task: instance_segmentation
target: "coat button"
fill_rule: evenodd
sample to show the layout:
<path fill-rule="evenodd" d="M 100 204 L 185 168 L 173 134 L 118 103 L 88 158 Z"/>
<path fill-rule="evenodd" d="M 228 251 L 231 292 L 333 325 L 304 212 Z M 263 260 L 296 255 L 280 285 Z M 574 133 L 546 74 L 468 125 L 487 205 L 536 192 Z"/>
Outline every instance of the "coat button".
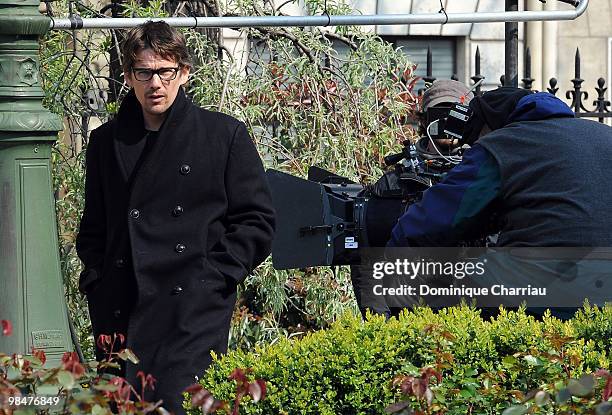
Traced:
<path fill-rule="evenodd" d="M 186 247 L 184 244 L 180 244 L 180 243 L 175 246 L 175 250 L 177 253 L 181 253 L 185 251 Z"/>
<path fill-rule="evenodd" d="M 187 164 L 182 164 L 180 168 L 180 173 L 184 175 L 186 175 L 190 173 L 191 169 L 191 167 Z"/>
<path fill-rule="evenodd" d="M 178 295 L 181 291 L 182 293 L 183 288 L 182 287 L 177 285 L 177 286 L 174 287 L 171 292 L 172 295 Z"/>
<path fill-rule="evenodd" d="M 129 214 L 131 218 L 136 219 L 140 216 L 140 213 L 138 209 L 132 209 Z"/>
<path fill-rule="evenodd" d="M 176 217 L 180 216 L 183 212 L 184 210 L 182 206 L 178 205 L 173 209 L 172 214 L 175 218 Z"/>
<path fill-rule="evenodd" d="M 124 268 L 125 264 L 125 260 L 122 258 L 120 258 L 116 260 L 115 263 L 116 268 Z"/>
<path fill-rule="evenodd" d="M 119 309 L 115 310 L 114 310 L 113 314 L 115 318 L 119 318 L 121 314 L 121 310 Z"/>

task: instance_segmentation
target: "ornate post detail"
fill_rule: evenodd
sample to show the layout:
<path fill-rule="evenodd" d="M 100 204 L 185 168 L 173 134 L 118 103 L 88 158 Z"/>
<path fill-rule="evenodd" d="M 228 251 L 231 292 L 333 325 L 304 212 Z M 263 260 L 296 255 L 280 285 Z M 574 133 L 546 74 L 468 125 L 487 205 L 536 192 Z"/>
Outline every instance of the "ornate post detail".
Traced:
<path fill-rule="evenodd" d="M 478 45 L 476 50 L 475 57 L 475 75 L 471 77 L 475 84 L 479 82 L 480 80 L 484 79 L 484 75 L 483 77 L 480 72 L 481 71 L 480 64 L 480 53 Z M 481 85 L 478 85 L 475 90 L 474 93 L 475 96 L 480 96 L 481 94 Z"/>
<path fill-rule="evenodd" d="M 431 46 L 429 44 L 427 51 L 426 60 L 427 58 L 426 69 L 426 75 L 423 79 L 425 83 L 426 87 L 428 87 L 437 79 L 432 75 L 433 71 L 432 56 Z"/>
<path fill-rule="evenodd" d="M 557 87 L 558 81 L 557 79 L 553 77 L 553 78 L 550 79 L 549 82 L 550 87 L 547 88 L 547 91 L 553 95 L 557 96 L 556 95 L 557 91 L 558 93 L 559 88 Z"/>
<path fill-rule="evenodd" d="M 592 103 L 595 107 L 595 111 L 599 116 L 599 122 L 604 122 L 604 117 L 612 114 L 609 108 L 611 104 L 610 101 L 605 99 L 605 94 L 607 90 L 605 86 L 605 78 L 599 78 L 597 82 L 598 86 L 596 89 L 598 96 L 597 100 Z"/>
<path fill-rule="evenodd" d="M 574 86 L 574 91 L 566 91 L 566 98 L 572 100 L 571 106 L 578 117 L 581 112 L 587 112 L 587 110 L 583 104 L 583 98 L 584 100 L 588 99 L 588 93 L 585 91 L 581 91 L 581 84 L 585 81 L 580 78 L 580 63 L 581 63 L 579 50 L 577 47 L 575 57 L 575 78 L 571 80 Z"/>
<path fill-rule="evenodd" d="M 531 48 L 527 47 L 526 52 L 524 66 L 524 78 L 522 79 L 523 87 L 523 88 L 531 91 L 534 80 L 531 76 L 531 54 L 530 49 Z"/>
<path fill-rule="evenodd" d="M 56 220 L 51 184 L 51 148 L 61 127 L 61 119 L 42 107 L 43 92 L 40 85 L 38 51 L 38 38 L 49 29 L 49 18 L 38 14 L 39 0 L 0 0 L 0 253 L 0 316 L 13 322 L 13 336 L 0 336 L 0 350 L 4 352 L 28 354 L 32 348 L 43 349 L 48 355 L 50 364 L 56 362 L 64 351 L 71 349 L 65 301 L 59 261 Z"/>

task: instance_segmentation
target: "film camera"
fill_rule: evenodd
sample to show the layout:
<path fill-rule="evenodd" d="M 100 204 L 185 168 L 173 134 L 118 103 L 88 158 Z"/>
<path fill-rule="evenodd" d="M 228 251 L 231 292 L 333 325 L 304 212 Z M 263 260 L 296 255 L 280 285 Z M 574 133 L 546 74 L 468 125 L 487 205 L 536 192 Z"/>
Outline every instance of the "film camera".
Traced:
<path fill-rule="evenodd" d="M 458 103 L 443 107 L 429 108 L 424 115 L 426 127 L 425 135 L 415 143 L 405 141 L 401 152 L 384 158 L 388 171 L 373 185 L 364 186 L 315 166 L 309 169 L 308 178 L 304 179 L 271 169 L 267 171 L 267 177 L 272 190 L 273 203 L 277 212 L 277 229 L 273 247 L 273 264 L 276 269 L 286 269 L 312 266 L 347 265 L 359 263 L 359 247 L 385 247 L 396 221 L 411 204 L 420 200 L 423 192 L 443 178 L 446 172 L 461 161 L 461 155 L 464 149 L 461 145 L 469 138 L 463 136 L 472 115 L 469 106 Z M 454 140 L 457 145 L 442 150 L 435 144 L 439 139 Z"/>

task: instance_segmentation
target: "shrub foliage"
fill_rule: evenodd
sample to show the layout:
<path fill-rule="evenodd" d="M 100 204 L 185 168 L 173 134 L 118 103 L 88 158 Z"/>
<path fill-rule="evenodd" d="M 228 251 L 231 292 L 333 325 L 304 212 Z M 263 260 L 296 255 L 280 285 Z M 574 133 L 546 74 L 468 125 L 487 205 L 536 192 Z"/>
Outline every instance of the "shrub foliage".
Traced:
<path fill-rule="evenodd" d="M 427 308 L 418 308 L 386 321 L 381 317 L 371 315 L 365 323 L 353 315 L 345 315 L 326 330 L 309 334 L 298 340 L 283 340 L 273 345 L 257 347 L 252 351 L 237 350 L 217 359 L 201 380 L 203 386 L 222 399 L 231 394 L 233 386 L 226 378 L 235 367 L 250 367 L 254 378 L 266 380 L 268 398 L 257 405 L 244 408 L 248 414 L 289 414 L 306 413 L 329 414 L 362 414 L 383 413 L 389 405 L 403 400 L 401 390 L 393 384 L 393 378 L 404 375 L 394 382 L 399 385 L 406 376 L 421 377 L 425 368 L 440 374 L 440 381 L 432 381 L 429 413 L 463 414 L 470 413 L 500 413 L 515 403 L 524 402 L 530 391 L 543 390 L 552 395 L 556 387 L 560 391 L 564 382 L 601 369 L 609 370 L 612 357 L 610 342 L 612 335 L 612 305 L 601 309 L 587 306 L 570 321 L 563 322 L 546 315 L 541 322 L 521 311 L 501 310 L 496 318 L 486 321 L 481 318 L 478 310 L 464 306 L 451 308 L 435 313 Z M 585 401 L 575 403 L 581 408 L 588 409 L 603 397 L 591 393 Z M 424 407 L 415 399 L 409 403 L 415 410 Z"/>

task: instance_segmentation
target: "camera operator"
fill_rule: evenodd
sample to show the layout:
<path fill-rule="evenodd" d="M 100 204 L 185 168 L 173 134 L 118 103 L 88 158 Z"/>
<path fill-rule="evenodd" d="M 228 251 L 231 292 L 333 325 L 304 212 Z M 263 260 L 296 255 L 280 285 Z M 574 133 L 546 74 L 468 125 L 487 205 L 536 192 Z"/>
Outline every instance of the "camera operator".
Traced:
<path fill-rule="evenodd" d="M 466 143 L 472 147 L 463 154 L 461 162 L 449 172 L 443 180 L 426 191 L 420 202 L 412 204 L 399 219 L 393 230 L 388 246 L 436 246 L 443 247 L 456 246 L 459 241 L 482 237 L 486 231 L 484 226 L 494 213 L 500 218 L 498 246 L 517 247 L 612 247 L 612 216 L 608 215 L 612 202 L 612 189 L 605 181 L 609 173 L 609 162 L 612 158 L 612 128 L 600 123 L 577 118 L 567 105 L 551 94 L 508 87 L 501 87 L 473 99 L 469 104 L 472 114 L 465 127 L 460 145 Z"/>
<path fill-rule="evenodd" d="M 418 132 L 421 138 L 417 141 L 417 147 L 422 155 L 440 156 L 445 155 L 451 155 L 458 148 L 452 144 L 454 140 L 446 138 L 436 139 L 430 139 L 431 124 L 436 116 L 436 108 L 447 113 L 449 107 L 455 103 L 460 102 L 466 105 L 472 100 L 473 94 L 466 85 L 454 80 L 437 80 L 427 89 L 424 92 L 421 99 L 421 109 L 418 114 L 419 128 Z"/>
<path fill-rule="evenodd" d="M 456 102 L 462 102 L 466 104 L 473 98 L 472 92 L 464 84 L 454 80 L 438 80 L 422 93 L 418 115 L 418 131 L 421 138 L 415 144 L 420 155 L 425 158 L 443 160 L 447 159 L 454 160 L 456 149 L 452 145 L 452 140 L 446 139 L 429 139 L 427 132 L 433 114 L 448 112 L 451 105 Z M 364 275 L 369 275 L 367 271 L 359 266 L 351 266 L 351 279 L 358 306 L 364 318 L 367 309 L 376 314 L 391 315 L 390 309 L 382 296 L 362 295 L 362 293 L 372 293 L 371 278 L 365 278 Z M 380 194 L 391 187 L 398 186 L 395 173 L 390 172 L 371 187 L 370 191 L 375 194 Z"/>

